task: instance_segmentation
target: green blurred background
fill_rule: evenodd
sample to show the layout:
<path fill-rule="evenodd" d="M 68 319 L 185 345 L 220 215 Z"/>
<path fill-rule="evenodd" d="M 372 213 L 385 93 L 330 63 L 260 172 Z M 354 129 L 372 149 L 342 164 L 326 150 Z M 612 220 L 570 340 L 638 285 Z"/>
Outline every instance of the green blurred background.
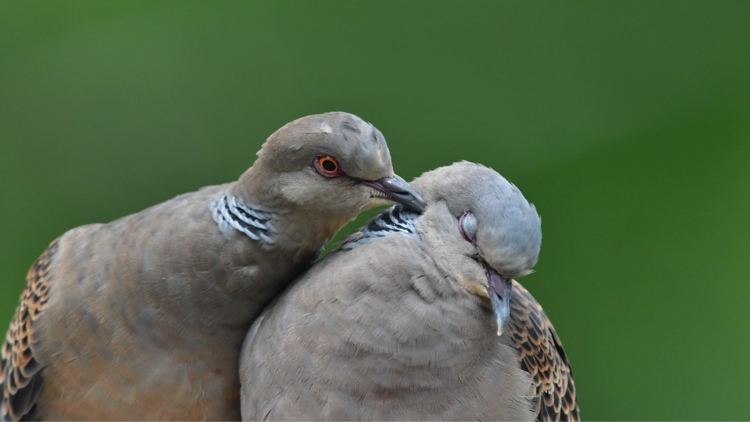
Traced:
<path fill-rule="evenodd" d="M 544 243 L 536 274 L 521 280 L 546 308 L 573 364 L 583 418 L 591 420 L 628 419 L 750 419 L 748 394 L 750 333 L 750 258 L 750 1 L 697 2 L 681 0 L 665 2 L 261 2 L 73 2 L 1 1 L 0 11 L 0 324 L 9 322 L 30 265 L 55 237 L 80 224 L 109 221 L 202 186 L 235 180 L 252 163 L 263 140 L 281 125 L 301 116 L 335 110 L 350 111 L 375 124 L 387 137 L 396 171 L 408 180 L 430 169 L 463 159 L 490 165 L 517 184 L 543 215 Z M 362 217 L 344 230 L 348 233 L 364 221 Z"/>

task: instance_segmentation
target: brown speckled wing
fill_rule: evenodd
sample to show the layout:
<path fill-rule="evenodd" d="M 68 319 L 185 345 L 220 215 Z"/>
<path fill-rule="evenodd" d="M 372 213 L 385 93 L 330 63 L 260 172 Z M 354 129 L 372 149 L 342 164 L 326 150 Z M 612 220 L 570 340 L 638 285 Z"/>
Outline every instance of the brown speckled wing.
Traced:
<path fill-rule="evenodd" d="M 36 261 L 27 275 L 27 284 L 22 294 L 21 299 L 10 325 L 2 350 L 0 366 L 0 420 L 18 420 L 25 419 L 33 409 L 36 400 L 42 387 L 42 372 L 43 368 L 34 356 L 32 345 L 36 339 L 32 324 L 42 313 L 43 309 L 49 298 L 49 281 L 48 272 L 50 263 L 58 248 L 58 240 L 55 240 Z"/>
<path fill-rule="evenodd" d="M 537 399 L 536 415 L 538 421 L 576 421 L 580 419 L 572 370 L 561 343 L 549 319 L 539 304 L 525 288 L 514 281 L 511 302 L 511 311 L 510 330 L 512 334 L 513 346 L 518 350 L 521 367 L 532 375 Z"/>

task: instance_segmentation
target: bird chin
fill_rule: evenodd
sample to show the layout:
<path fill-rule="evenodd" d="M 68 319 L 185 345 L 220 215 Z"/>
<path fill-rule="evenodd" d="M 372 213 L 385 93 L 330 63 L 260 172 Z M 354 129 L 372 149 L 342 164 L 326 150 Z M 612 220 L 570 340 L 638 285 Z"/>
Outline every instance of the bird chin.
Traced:
<path fill-rule="evenodd" d="M 394 205 L 396 202 L 387 198 L 381 197 L 371 197 L 364 207 L 363 210 L 365 210 L 380 206 Z"/>

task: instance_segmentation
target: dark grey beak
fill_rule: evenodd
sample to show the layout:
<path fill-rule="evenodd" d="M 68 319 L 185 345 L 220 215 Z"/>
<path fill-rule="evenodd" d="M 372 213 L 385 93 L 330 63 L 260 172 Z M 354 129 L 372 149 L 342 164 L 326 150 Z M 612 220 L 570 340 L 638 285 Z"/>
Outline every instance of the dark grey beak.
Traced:
<path fill-rule="evenodd" d="M 385 194 L 388 199 L 412 209 L 421 214 L 426 206 L 424 199 L 402 178 L 397 176 L 384 178 L 374 181 L 360 180 L 361 183 L 371 187 Z"/>
<path fill-rule="evenodd" d="M 492 305 L 493 311 L 497 325 L 497 335 L 500 336 L 504 331 L 509 323 L 510 309 L 510 299 L 512 292 L 512 281 L 502 276 L 493 270 L 487 263 L 483 263 L 487 274 L 488 282 L 488 293 Z"/>

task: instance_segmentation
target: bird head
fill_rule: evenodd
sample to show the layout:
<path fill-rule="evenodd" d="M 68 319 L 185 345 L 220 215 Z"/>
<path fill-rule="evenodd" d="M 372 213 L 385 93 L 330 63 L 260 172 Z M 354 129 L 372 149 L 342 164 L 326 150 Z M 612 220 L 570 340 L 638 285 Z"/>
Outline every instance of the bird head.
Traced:
<path fill-rule="evenodd" d="M 352 114 L 341 112 L 333 112 L 301 118 L 287 124 L 270 136 L 258 153 L 259 158 L 250 170 L 240 180 L 240 189 L 249 183 L 257 192 L 257 186 L 265 186 L 266 192 L 260 192 L 269 203 L 278 200 L 290 202 L 311 211 L 333 216 L 354 214 L 379 205 L 400 204 L 420 212 L 424 207 L 424 200 L 403 179 L 394 173 L 388 148 L 382 133 L 372 125 Z"/>
<path fill-rule="evenodd" d="M 449 276 L 472 293 L 490 300 L 500 335 L 508 324 L 512 279 L 529 274 L 537 261 L 541 244 L 541 220 L 534 206 L 525 199 L 520 190 L 492 169 L 464 161 L 428 172 L 413 181 L 412 185 L 424 198 L 427 205 L 423 215 L 418 220 L 418 227 L 437 262 L 447 271 Z"/>

